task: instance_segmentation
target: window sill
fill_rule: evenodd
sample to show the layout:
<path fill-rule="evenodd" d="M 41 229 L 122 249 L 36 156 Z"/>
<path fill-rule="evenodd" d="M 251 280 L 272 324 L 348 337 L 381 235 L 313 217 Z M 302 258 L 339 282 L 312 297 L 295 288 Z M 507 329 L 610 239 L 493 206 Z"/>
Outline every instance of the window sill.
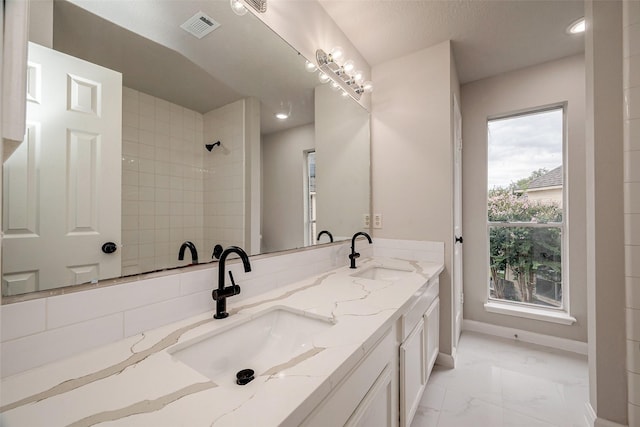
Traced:
<path fill-rule="evenodd" d="M 576 319 L 565 312 L 559 311 L 552 311 L 548 310 L 509 304 L 492 301 L 484 304 L 484 308 L 488 312 L 526 318 L 560 324 L 571 325 L 575 323 Z"/>

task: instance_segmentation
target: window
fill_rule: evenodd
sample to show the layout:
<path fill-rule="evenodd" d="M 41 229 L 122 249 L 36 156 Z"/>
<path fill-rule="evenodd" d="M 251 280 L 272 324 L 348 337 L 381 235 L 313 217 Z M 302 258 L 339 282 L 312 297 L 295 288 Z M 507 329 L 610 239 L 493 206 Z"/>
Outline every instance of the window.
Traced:
<path fill-rule="evenodd" d="M 563 259 L 565 219 L 563 214 L 564 196 L 563 174 L 564 128 L 564 106 L 548 108 L 488 120 L 488 200 L 487 229 L 489 240 L 489 262 L 488 295 L 489 301 L 526 305 L 538 308 L 565 309 L 566 289 L 563 285 Z"/>
<path fill-rule="evenodd" d="M 317 235 L 316 232 L 316 199 L 315 176 L 315 151 L 306 151 L 306 164 L 305 197 L 306 215 L 307 217 L 305 222 L 307 225 L 307 237 L 305 240 L 311 244 L 315 244 Z"/>

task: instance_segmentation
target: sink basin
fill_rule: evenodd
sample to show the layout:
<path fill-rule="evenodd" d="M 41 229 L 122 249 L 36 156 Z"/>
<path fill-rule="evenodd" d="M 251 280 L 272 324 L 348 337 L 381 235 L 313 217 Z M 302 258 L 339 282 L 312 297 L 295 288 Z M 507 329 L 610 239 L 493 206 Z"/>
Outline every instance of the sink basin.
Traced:
<path fill-rule="evenodd" d="M 236 385 L 236 373 L 245 369 L 253 369 L 256 376 L 275 373 L 272 368 L 277 367 L 303 354 L 314 350 L 313 341 L 314 336 L 331 327 L 333 323 L 330 318 L 305 316 L 304 313 L 281 307 L 274 307 L 250 319 L 190 340 L 175 346 L 168 351 L 175 358 L 206 376 L 219 385 Z"/>
<path fill-rule="evenodd" d="M 394 281 L 399 279 L 405 275 L 406 275 L 412 272 L 410 270 L 406 270 L 394 268 L 378 266 L 374 266 L 363 270 L 359 272 L 352 274 L 353 277 L 357 277 L 369 279 L 374 280 L 379 280 Z"/>

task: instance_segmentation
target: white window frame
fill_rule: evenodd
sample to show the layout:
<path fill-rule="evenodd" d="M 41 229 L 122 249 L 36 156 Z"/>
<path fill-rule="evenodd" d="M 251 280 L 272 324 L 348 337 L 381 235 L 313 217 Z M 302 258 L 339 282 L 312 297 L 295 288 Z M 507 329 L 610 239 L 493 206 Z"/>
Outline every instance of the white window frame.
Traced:
<path fill-rule="evenodd" d="M 489 147 L 488 128 L 490 121 L 512 118 L 561 109 L 562 113 L 562 166 L 563 178 L 562 199 L 563 203 L 562 222 L 546 223 L 512 222 L 494 222 L 487 220 L 486 234 L 487 238 L 486 256 L 487 276 L 485 311 L 489 312 L 533 319 L 568 325 L 575 323 L 576 319 L 570 315 L 570 297 L 569 264 L 568 252 L 569 248 L 568 229 L 567 225 L 569 220 L 568 192 L 569 188 L 568 182 L 567 153 L 567 112 L 568 106 L 566 102 L 561 102 L 507 113 L 488 117 L 486 124 L 487 135 L 486 146 Z M 539 306 L 535 304 L 492 298 L 490 294 L 490 227 L 515 227 L 560 228 L 561 232 L 562 305 L 558 307 Z M 484 212 L 488 212 L 488 189 L 485 198 L 487 204 Z M 487 157 L 487 177 L 489 172 L 488 161 Z"/>
<path fill-rule="evenodd" d="M 314 211 L 312 208 L 313 201 L 310 189 L 310 179 L 309 160 L 309 156 L 311 153 L 315 153 L 315 148 L 310 150 L 304 150 L 303 155 L 304 180 L 303 184 L 304 188 L 303 192 L 304 196 L 304 224 L 305 230 L 304 234 L 305 246 L 313 245 L 316 244 L 317 236 L 315 233 L 316 227 L 316 219 L 311 217 Z"/>

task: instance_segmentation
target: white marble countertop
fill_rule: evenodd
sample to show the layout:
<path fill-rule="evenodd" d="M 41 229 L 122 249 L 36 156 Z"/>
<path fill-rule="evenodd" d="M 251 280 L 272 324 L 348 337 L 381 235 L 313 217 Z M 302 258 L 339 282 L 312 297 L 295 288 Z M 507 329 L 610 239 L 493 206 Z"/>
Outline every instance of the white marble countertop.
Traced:
<path fill-rule="evenodd" d="M 355 272 L 346 266 L 235 304 L 232 296 L 227 301 L 230 317 L 220 320 L 212 319 L 212 313 L 203 314 L 150 331 L 89 352 L 3 379 L 0 398 L 0 425 L 7 427 L 38 426 L 190 426 L 258 426 L 297 425 L 320 403 L 410 305 L 428 281 L 443 270 L 442 264 L 383 258 L 359 259 L 357 273 L 375 265 L 412 271 L 396 281 L 374 280 L 351 276 Z M 247 385 L 217 384 L 171 355 L 170 350 L 178 344 L 252 317 L 274 306 L 281 306 L 333 319 L 336 323 L 312 342 L 316 352 L 309 357 L 293 360 L 261 375 Z M 242 277 L 236 277 L 238 284 L 242 286 Z"/>

